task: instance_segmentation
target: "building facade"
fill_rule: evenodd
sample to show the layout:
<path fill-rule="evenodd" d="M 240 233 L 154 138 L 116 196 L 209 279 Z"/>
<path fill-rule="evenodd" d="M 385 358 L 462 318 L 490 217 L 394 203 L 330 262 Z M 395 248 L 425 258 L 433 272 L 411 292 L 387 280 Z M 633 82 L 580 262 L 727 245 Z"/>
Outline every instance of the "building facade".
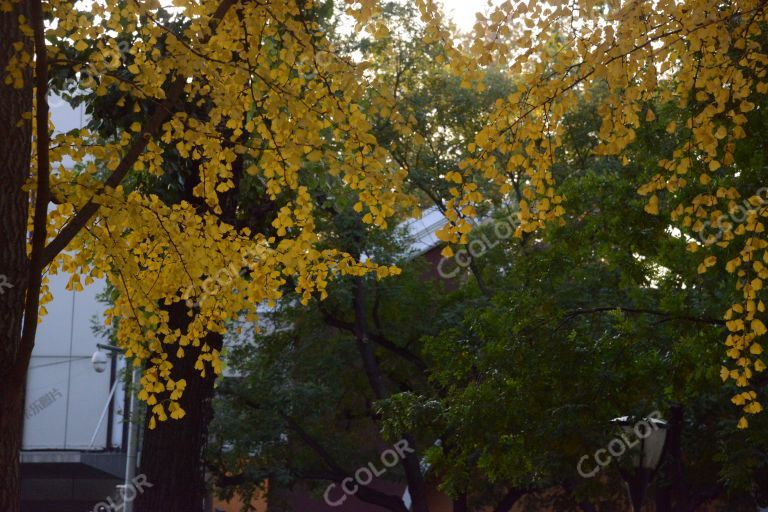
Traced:
<path fill-rule="evenodd" d="M 117 485 L 122 483 L 125 467 L 125 426 L 124 417 L 125 388 L 120 377 L 124 363 L 119 359 L 111 359 L 105 371 L 97 374 L 91 360 L 98 343 L 105 343 L 93 330 L 93 321 L 103 322 L 101 317 L 105 306 L 96 297 L 104 288 L 104 282 L 94 283 L 79 292 L 66 290 L 68 275 L 49 276 L 49 286 L 54 298 L 46 307 L 48 313 L 39 325 L 27 380 L 26 405 L 21 458 L 22 486 L 22 512 L 85 512 L 93 509 L 95 504 L 115 495 Z M 58 132 L 83 127 L 84 118 L 82 110 L 74 110 L 61 100 L 53 99 L 52 118 Z"/>

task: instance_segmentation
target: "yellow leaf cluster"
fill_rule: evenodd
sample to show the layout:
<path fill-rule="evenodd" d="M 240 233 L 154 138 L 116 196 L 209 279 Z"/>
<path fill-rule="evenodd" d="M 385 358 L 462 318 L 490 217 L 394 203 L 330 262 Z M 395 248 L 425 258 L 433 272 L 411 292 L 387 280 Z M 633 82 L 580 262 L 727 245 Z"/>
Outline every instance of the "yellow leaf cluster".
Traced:
<path fill-rule="evenodd" d="M 375 274 L 379 279 L 398 273 L 399 269 L 360 261 L 341 251 L 321 248 L 311 187 L 320 174 L 338 179 L 357 199 L 356 210 L 364 213 L 364 221 L 381 228 L 398 212 L 416 205 L 416 198 L 405 191 L 406 173 L 378 143 L 365 108 L 369 81 L 364 67 L 341 54 L 309 12 L 314 2 L 236 2 L 214 23 L 215 10 L 228 2 L 174 1 L 175 14 L 186 21 L 182 33 L 173 35 L 158 19 L 158 2 L 101 2 L 84 4 L 55 0 L 45 5 L 54 22 L 46 27 L 46 38 L 74 49 L 77 61 L 50 46 L 51 61 L 70 62 L 80 90 L 103 95 L 111 89 L 120 93 L 119 106 L 141 113 L 141 104 L 162 105 L 170 83 L 182 78 L 183 97 L 190 107 L 205 107 L 205 117 L 176 106 L 152 138 L 144 121 L 133 121 L 127 129 L 106 140 L 84 129 L 53 135 L 51 146 L 51 188 L 56 204 L 49 214 L 49 238 L 55 237 L 89 201 L 100 209 L 64 252 L 51 263 L 48 273 L 69 272 L 68 289 L 79 290 L 94 279 L 107 278 L 118 292 L 116 302 L 107 312 L 107 322 L 116 327 L 118 342 L 137 366 L 144 364 L 140 396 L 150 407 L 150 424 L 185 415 L 180 402 L 187 383 L 175 379 L 170 354 L 195 358 L 194 366 L 201 375 L 221 373 L 221 354 L 206 341 L 209 333 L 224 333 L 233 319 L 256 320 L 257 308 L 274 304 L 289 279 L 304 302 L 325 295 L 329 281 L 341 275 Z M 104 174 L 116 170 L 138 139 L 150 139 L 131 171 L 160 177 L 166 173 L 164 154 L 171 147 L 197 172 L 192 199 L 169 204 L 154 195 L 122 185 L 104 187 Z M 272 225 L 276 236 L 255 233 L 223 217 L 222 197 L 237 187 L 237 164 L 246 162 L 246 172 L 264 185 L 267 198 L 281 204 Z M 5 83 L 21 87 L 32 63 L 28 41 L 17 44 L 4 74 Z M 189 325 L 180 330 L 169 323 L 168 307 L 184 302 L 191 309 Z M 362 21 L 378 12 L 377 2 L 365 2 L 352 13 Z M 409 121 L 393 113 L 390 120 L 397 130 L 408 131 Z M 44 284 L 40 312 L 51 297 Z M 380 25 L 373 30 L 378 37 L 386 37 L 386 28 Z M 392 110 L 385 99 L 379 106 Z"/>
<path fill-rule="evenodd" d="M 422 0 L 418 4 L 435 37 L 444 39 L 450 64 L 469 86 L 485 65 L 503 66 L 517 80 L 517 90 L 498 103 L 486 127 L 479 131 L 468 146 L 471 155 L 458 170 L 464 177 L 448 206 L 455 211 L 450 225 L 437 234 L 442 241 L 462 242 L 461 208 L 473 203 L 470 171 L 502 185 L 517 177 L 524 190 L 519 200 L 521 232 L 529 232 L 557 218 L 563 212 L 551 172 L 555 151 L 561 146 L 564 116 L 583 99 L 597 99 L 601 123 L 596 154 L 620 156 L 634 142 L 641 123 L 655 123 L 657 116 L 648 104 L 668 105 L 678 109 L 679 118 L 665 126 L 668 133 L 686 132 L 679 146 L 661 159 L 658 172 L 639 192 L 650 196 L 644 211 L 655 216 L 661 213 L 662 194 L 675 194 L 693 183 L 686 175 L 695 171 L 697 185 L 713 187 L 717 174 L 735 176 L 734 151 L 747 135 L 744 126 L 767 92 L 768 52 L 763 31 L 768 17 L 768 6 L 757 0 L 699 0 L 643 2 L 600 2 L 593 0 L 576 0 L 572 2 L 539 2 L 509 1 L 495 7 L 488 15 L 478 15 L 471 39 L 462 47 L 453 44 L 434 3 Z M 741 196 L 737 191 L 720 187 L 675 208 L 671 218 L 695 235 L 716 224 L 717 235 L 706 236 L 704 244 L 690 243 L 691 250 L 713 246 L 721 249 L 738 242 L 740 255 L 726 264 L 744 301 L 740 321 L 736 323 L 735 309 L 729 310 L 729 325 L 740 329 L 727 338 L 728 352 L 736 364 L 723 375 L 746 388 L 753 374 L 766 368 L 760 356 L 765 328 L 760 318 L 765 270 L 753 268 L 753 261 L 768 261 L 764 221 L 768 214 L 765 198 L 747 198 L 747 215 L 735 222 L 732 212 Z M 762 409 L 756 396 L 740 396 L 745 414 L 755 414 Z M 701 273 L 718 263 L 715 255 L 707 255 L 697 270 Z M 600 97 L 591 96 L 594 85 L 601 85 Z M 747 427 L 746 418 L 738 426 Z"/>

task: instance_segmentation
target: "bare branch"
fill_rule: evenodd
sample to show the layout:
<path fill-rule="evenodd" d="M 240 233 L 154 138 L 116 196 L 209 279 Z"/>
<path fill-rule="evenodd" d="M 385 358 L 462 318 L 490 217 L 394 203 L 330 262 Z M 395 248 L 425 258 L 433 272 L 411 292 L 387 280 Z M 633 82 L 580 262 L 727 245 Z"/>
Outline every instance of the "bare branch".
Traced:
<path fill-rule="evenodd" d="M 559 327 L 564 323 L 577 316 L 595 314 L 616 311 L 631 314 L 645 314 L 662 317 L 666 320 L 679 320 L 721 326 L 725 326 L 726 322 L 723 320 L 687 315 L 679 315 L 672 313 L 658 310 L 639 308 L 633 308 L 617 306 L 609 306 L 605 307 L 601 307 L 585 309 L 578 309 L 567 312 Z"/>
<path fill-rule="evenodd" d="M 48 94 L 48 64 L 42 4 L 40 0 L 35 0 L 30 3 L 30 8 L 33 27 L 35 55 L 36 121 L 37 182 L 35 198 L 30 264 L 26 294 L 23 326 L 19 349 L 23 360 L 27 359 L 33 349 L 39 314 L 39 298 L 42 280 L 42 274 L 45 246 L 47 237 L 48 207 L 50 199 L 50 162 L 49 155 L 50 137 L 48 119 L 49 115 Z"/>

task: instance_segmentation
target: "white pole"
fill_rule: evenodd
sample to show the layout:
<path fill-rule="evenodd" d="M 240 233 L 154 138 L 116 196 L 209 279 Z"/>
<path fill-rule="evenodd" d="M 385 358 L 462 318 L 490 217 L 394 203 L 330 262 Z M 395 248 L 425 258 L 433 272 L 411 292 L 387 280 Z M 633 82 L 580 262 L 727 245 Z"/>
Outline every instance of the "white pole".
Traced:
<path fill-rule="evenodd" d="M 108 398 L 97 425 L 89 444 L 88 448 L 91 449 L 95 442 L 96 437 L 105 417 L 108 410 L 110 404 L 112 400 L 117 386 L 120 381 L 116 379 L 113 385 Z M 108 443 L 111 440 L 107 440 Z"/>
<path fill-rule="evenodd" d="M 138 405 L 137 394 L 141 374 L 140 367 L 134 366 L 131 383 L 130 404 L 130 411 L 132 418 L 129 418 L 129 430 L 127 452 L 125 478 L 123 496 L 123 512 L 133 512 L 133 500 L 129 501 L 125 499 L 129 488 L 134 485 L 133 483 L 136 468 L 138 447 L 138 426 L 137 409 Z"/>

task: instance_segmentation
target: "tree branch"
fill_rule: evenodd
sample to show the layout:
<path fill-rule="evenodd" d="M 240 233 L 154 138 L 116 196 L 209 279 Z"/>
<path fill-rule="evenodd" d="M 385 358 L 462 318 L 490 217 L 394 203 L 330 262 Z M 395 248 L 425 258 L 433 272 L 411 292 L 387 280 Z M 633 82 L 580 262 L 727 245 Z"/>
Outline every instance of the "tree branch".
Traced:
<path fill-rule="evenodd" d="M 354 334 L 365 372 L 368 378 L 370 385 L 377 400 L 381 400 L 389 398 L 382 372 L 375 354 L 371 347 L 367 324 L 367 316 L 365 280 L 359 276 L 354 278 L 352 308 L 354 312 Z M 420 463 L 412 436 L 408 432 L 403 432 L 402 437 L 414 451 L 403 458 L 401 464 L 404 470 L 412 499 L 412 512 L 428 512 L 428 506 L 426 496 L 424 479 L 421 470 Z"/>
<path fill-rule="evenodd" d="M 35 55 L 36 121 L 37 182 L 35 197 L 31 250 L 29 261 L 30 266 L 25 300 L 24 319 L 19 349 L 21 357 L 20 361 L 25 365 L 33 349 L 39 314 L 39 298 L 41 286 L 45 245 L 47 237 L 48 206 L 50 199 L 50 162 L 49 155 L 50 137 L 48 119 L 49 115 L 48 94 L 48 64 L 43 13 L 41 0 L 33 0 L 30 5 L 30 10 L 33 26 Z"/>
<path fill-rule="evenodd" d="M 127 152 L 111 175 L 106 179 L 101 188 L 114 188 L 119 185 L 162 126 L 175 110 L 175 106 L 185 89 L 187 78 L 179 75 L 173 82 L 166 93 L 166 98 L 158 107 L 150 119 L 142 128 L 141 132 L 136 135 Z M 32 271 L 39 271 L 56 257 L 83 228 L 99 209 L 99 205 L 92 199 L 82 207 L 74 217 L 45 248 L 42 266 Z M 211 21 L 211 34 L 201 39 L 201 44 L 207 43 L 235 0 L 222 0 L 216 10 Z"/>
<path fill-rule="evenodd" d="M 368 338 L 377 345 L 411 362 L 422 371 L 427 369 L 427 365 L 420 357 L 404 347 L 397 345 L 386 337 L 378 333 L 368 332 Z M 324 322 L 328 325 L 354 334 L 354 325 L 335 317 L 330 313 L 321 309 L 321 313 L 323 317 Z"/>
<path fill-rule="evenodd" d="M 294 419 L 276 407 L 274 410 L 312 451 L 316 453 L 332 472 L 326 479 L 340 483 L 346 478 L 350 478 L 351 472 L 345 470 L 325 448 L 321 443 L 310 434 Z M 394 512 L 409 512 L 400 497 L 387 494 L 357 482 L 358 489 L 355 496 L 362 501 L 376 505 Z M 250 408 L 260 411 L 264 409 L 259 403 L 241 394 L 222 387 L 221 392 L 240 400 Z"/>
<path fill-rule="evenodd" d="M 521 498 L 530 491 L 526 488 L 518 488 L 516 487 L 509 490 L 502 499 L 497 505 L 494 509 L 494 512 L 509 512 L 514 504 Z"/>
<path fill-rule="evenodd" d="M 615 311 L 631 314 L 645 314 L 664 317 L 668 320 L 679 320 L 721 326 L 725 326 L 726 322 L 723 320 L 685 315 L 678 315 L 668 312 L 657 310 L 641 308 L 635 308 L 616 306 L 609 306 L 605 307 L 600 307 L 585 309 L 578 309 L 567 312 L 563 320 L 558 326 L 556 330 L 565 322 L 581 315 L 587 315 Z"/>

